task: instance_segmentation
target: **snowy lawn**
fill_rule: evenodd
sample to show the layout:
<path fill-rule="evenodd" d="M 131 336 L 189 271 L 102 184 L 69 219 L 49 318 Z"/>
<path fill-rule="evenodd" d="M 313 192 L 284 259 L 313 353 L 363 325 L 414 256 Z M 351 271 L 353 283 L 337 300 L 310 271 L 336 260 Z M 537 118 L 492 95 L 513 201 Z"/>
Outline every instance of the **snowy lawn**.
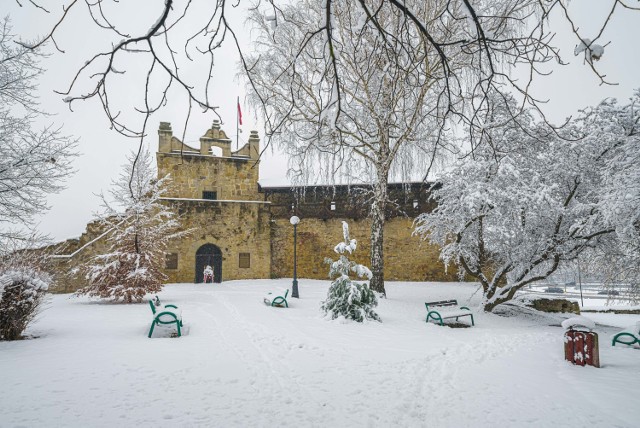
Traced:
<path fill-rule="evenodd" d="M 270 308 L 261 303 L 267 291 L 288 287 L 290 280 L 254 280 L 202 285 L 186 284 L 168 285 L 160 295 L 163 303 L 175 303 L 182 309 L 186 336 L 169 339 L 170 331 L 157 329 L 153 339 L 146 338 L 152 316 L 148 304 L 116 305 L 57 295 L 28 333 L 39 338 L 14 342 L 0 342 L 0 427 L 55 427 L 149 426 L 258 427 L 283 426 L 308 427 L 427 427 L 576 427 L 637 427 L 640 416 L 638 376 L 640 372 L 640 349 L 610 346 L 611 336 L 620 329 L 599 325 L 601 369 L 573 366 L 563 360 L 563 331 L 556 316 L 520 316 L 508 318 L 477 313 L 475 328 L 454 328 L 425 324 L 426 311 L 423 302 L 454 298 L 476 306 L 480 298 L 471 284 L 387 283 L 388 299 L 381 301 L 377 311 L 384 322 L 356 323 L 324 320 L 318 310 L 330 281 L 300 280 L 300 300 L 289 298 L 290 309 Z M 640 316 L 624 315 L 624 324 L 640 321 Z M 616 326 L 616 315 L 605 315 Z"/>

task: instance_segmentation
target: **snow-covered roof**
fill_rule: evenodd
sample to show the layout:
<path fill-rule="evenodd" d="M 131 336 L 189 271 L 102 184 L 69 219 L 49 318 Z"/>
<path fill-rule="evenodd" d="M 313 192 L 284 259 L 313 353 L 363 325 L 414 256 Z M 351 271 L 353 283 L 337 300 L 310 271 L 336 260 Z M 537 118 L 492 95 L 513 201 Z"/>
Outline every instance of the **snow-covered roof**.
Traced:
<path fill-rule="evenodd" d="M 329 188 L 336 187 L 347 187 L 370 186 L 372 183 L 362 182 L 340 183 L 328 183 L 298 184 L 292 184 L 291 181 L 285 178 L 269 178 L 265 179 L 261 178 L 258 182 L 261 189 L 305 188 L 310 188 L 325 187 Z M 405 185 L 416 186 L 429 185 L 434 184 L 430 182 L 426 183 L 419 181 L 412 181 L 410 182 L 389 182 L 388 185 L 393 187 Z"/>

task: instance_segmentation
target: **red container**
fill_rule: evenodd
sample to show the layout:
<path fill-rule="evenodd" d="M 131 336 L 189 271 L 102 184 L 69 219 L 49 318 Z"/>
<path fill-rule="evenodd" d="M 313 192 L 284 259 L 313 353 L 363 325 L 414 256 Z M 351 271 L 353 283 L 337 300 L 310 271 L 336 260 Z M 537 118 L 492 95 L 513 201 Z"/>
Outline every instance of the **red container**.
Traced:
<path fill-rule="evenodd" d="M 570 329 L 565 332 L 564 341 L 565 359 L 576 365 L 584 366 L 585 365 L 590 365 L 596 367 L 600 367 L 599 354 L 598 337 L 597 333 Z"/>

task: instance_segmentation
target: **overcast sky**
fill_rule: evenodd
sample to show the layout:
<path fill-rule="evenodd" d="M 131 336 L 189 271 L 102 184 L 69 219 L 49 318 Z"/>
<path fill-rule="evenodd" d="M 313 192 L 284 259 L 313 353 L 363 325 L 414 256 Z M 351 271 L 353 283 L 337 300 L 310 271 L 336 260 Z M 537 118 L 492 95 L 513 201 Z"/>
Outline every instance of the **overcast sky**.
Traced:
<path fill-rule="evenodd" d="M 68 182 L 67 190 L 48 198 L 52 209 L 41 218 L 39 229 L 56 240 L 79 236 L 99 208 L 99 199 L 93 194 L 108 190 L 110 182 L 116 178 L 128 152 L 137 148 L 137 141 L 123 137 L 109 128 L 108 122 L 97 100 L 74 104 L 74 111 L 70 112 L 61 95 L 52 92 L 66 89 L 75 72 L 88 59 L 88 54 L 105 43 L 104 34 L 88 24 L 86 15 L 74 14 L 61 29 L 57 41 L 65 53 L 52 55 L 41 64 L 47 70 L 40 83 L 41 107 L 56 116 L 52 119 L 56 124 L 64 125 L 64 132 L 80 139 L 80 155 L 75 164 L 77 172 Z M 550 100 L 544 111 L 551 119 L 559 122 L 583 107 L 595 104 L 606 97 L 628 98 L 634 88 L 640 87 L 640 14 L 622 11 L 614 16 L 602 40 L 611 41 L 597 67 L 617 86 L 602 86 L 581 57 L 574 57 L 572 53 L 577 43 L 564 22 L 554 27 L 557 32 L 557 44 L 569 65 L 554 67 L 552 75 L 537 80 L 533 90 L 537 97 Z M 230 46 L 216 54 L 214 75 L 215 101 L 224 122 L 223 129 L 235 140 L 236 98 L 240 96 L 244 122 L 242 137 L 248 138 L 249 130 L 256 129 L 263 135 L 256 113 L 244 103 L 245 89 L 236 76 L 238 56 Z M 15 33 L 31 39 L 42 35 L 60 13 L 61 7 L 52 7 L 51 3 L 60 4 L 60 0 L 45 2 L 52 13 L 46 14 L 24 2 L 24 7 L 20 7 L 13 0 L 2 0 L 1 15 L 11 15 Z M 186 114 L 186 100 L 184 96 L 171 98 L 168 105 L 152 117 L 147 141 L 153 151 L 157 150 L 157 130 L 160 120 L 173 123 L 174 134 L 181 138 Z M 570 2 L 577 23 L 584 37 L 591 37 L 602 22 L 610 3 L 606 0 Z M 150 12 L 162 2 L 155 0 L 121 0 L 120 4 L 133 4 L 127 14 L 131 28 L 147 29 L 157 18 Z M 286 179 L 286 159 L 269 150 L 265 154 L 260 166 L 260 180 L 271 183 L 283 183 Z M 197 146 L 198 139 L 211 124 L 214 117 L 212 113 L 204 114 L 194 112 L 184 140 Z M 123 84 L 114 93 L 122 103 L 140 104 L 139 87 Z M 249 32 L 243 25 L 242 10 L 232 17 L 237 23 L 236 28 L 244 46 L 249 47 Z"/>

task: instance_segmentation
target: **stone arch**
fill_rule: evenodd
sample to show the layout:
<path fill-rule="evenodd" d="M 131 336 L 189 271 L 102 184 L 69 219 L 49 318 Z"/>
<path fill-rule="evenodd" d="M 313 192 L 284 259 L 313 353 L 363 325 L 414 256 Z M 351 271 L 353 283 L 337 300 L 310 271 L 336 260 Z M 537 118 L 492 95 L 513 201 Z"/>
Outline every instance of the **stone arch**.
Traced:
<path fill-rule="evenodd" d="M 195 263 L 195 283 L 200 283 L 204 282 L 204 270 L 207 265 L 211 266 L 214 272 L 213 279 L 214 283 L 220 283 L 222 280 L 222 253 L 219 247 L 213 244 L 208 243 L 199 247 L 196 252 Z"/>

